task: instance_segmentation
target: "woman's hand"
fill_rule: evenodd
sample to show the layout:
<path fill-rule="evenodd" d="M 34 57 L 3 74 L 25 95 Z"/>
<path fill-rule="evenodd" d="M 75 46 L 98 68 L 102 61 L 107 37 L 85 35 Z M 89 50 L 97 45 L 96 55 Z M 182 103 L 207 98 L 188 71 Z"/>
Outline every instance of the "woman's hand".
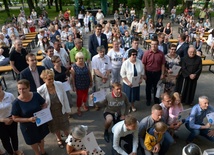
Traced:
<path fill-rule="evenodd" d="M 4 118 L 4 121 L 5 125 L 11 125 L 13 121 L 11 117 L 9 118 Z"/>
<path fill-rule="evenodd" d="M 88 151 L 84 150 L 82 150 L 81 153 L 81 155 L 88 155 Z"/>
<path fill-rule="evenodd" d="M 29 120 L 29 122 L 35 123 L 36 121 L 36 117 L 31 117 L 27 120 Z"/>
<path fill-rule="evenodd" d="M 76 87 L 74 85 L 72 88 L 75 93 L 76 91 Z"/>

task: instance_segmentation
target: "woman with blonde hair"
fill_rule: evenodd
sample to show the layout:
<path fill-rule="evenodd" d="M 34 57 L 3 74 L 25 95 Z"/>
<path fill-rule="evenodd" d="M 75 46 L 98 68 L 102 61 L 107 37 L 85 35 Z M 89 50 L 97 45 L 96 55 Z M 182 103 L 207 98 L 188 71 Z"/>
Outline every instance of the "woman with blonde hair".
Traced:
<path fill-rule="evenodd" d="M 49 123 L 49 129 L 51 133 L 55 133 L 57 140 L 58 146 L 62 149 L 64 148 L 63 141 L 62 142 L 60 131 L 63 131 L 66 137 L 67 136 L 68 136 L 69 123 L 68 118 L 68 113 L 72 112 L 71 111 L 66 93 L 63 88 L 63 87 L 62 83 L 58 81 L 54 81 L 54 72 L 51 70 L 45 69 L 47 70 L 43 70 L 40 76 L 43 80 L 45 83 L 37 89 L 37 91 L 46 101 L 48 108 L 50 108 L 51 113 L 53 118 Z"/>
<path fill-rule="evenodd" d="M 92 79 L 91 73 L 89 68 L 84 61 L 84 56 L 82 52 L 78 52 L 75 56 L 76 62 L 72 67 L 71 69 L 71 73 L 73 78 L 72 83 L 73 91 L 76 92 L 77 98 L 76 105 L 77 103 L 77 112 L 78 116 L 81 116 L 82 114 L 80 107 L 82 106 L 85 111 L 88 111 L 88 107 L 86 105 L 87 100 L 88 96 L 88 91 L 90 86 L 91 87 L 93 82 Z"/>

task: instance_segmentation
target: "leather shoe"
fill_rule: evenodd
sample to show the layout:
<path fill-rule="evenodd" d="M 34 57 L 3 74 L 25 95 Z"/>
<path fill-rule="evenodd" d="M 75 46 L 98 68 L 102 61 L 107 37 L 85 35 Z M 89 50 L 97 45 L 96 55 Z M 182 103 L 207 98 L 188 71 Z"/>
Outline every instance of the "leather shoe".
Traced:
<path fill-rule="evenodd" d="M 109 135 L 108 131 L 105 131 L 104 134 L 104 138 L 107 143 L 109 143 Z"/>

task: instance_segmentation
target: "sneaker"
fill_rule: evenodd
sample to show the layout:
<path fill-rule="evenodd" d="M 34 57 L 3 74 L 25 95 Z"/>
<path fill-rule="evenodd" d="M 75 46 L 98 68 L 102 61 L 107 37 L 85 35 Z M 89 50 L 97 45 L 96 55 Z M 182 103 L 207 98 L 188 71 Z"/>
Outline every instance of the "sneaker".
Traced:
<path fill-rule="evenodd" d="M 104 134 L 104 138 L 107 143 L 109 143 L 109 134 L 107 130 L 105 130 Z"/>

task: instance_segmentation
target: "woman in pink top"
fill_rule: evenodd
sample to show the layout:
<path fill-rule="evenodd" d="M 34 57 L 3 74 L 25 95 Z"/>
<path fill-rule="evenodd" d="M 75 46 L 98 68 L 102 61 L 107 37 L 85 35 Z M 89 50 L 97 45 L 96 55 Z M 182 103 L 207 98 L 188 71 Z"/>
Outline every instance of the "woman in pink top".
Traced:
<path fill-rule="evenodd" d="M 182 123 L 178 118 L 180 112 L 183 111 L 183 106 L 181 102 L 181 97 L 179 93 L 178 92 L 174 92 L 172 98 L 172 105 L 169 109 L 169 117 L 168 122 L 169 126 L 171 124 L 176 124 L 175 128 L 174 129 L 170 129 L 170 134 L 174 137 L 175 137 L 174 134 L 175 130 L 177 130 L 180 126 Z"/>

